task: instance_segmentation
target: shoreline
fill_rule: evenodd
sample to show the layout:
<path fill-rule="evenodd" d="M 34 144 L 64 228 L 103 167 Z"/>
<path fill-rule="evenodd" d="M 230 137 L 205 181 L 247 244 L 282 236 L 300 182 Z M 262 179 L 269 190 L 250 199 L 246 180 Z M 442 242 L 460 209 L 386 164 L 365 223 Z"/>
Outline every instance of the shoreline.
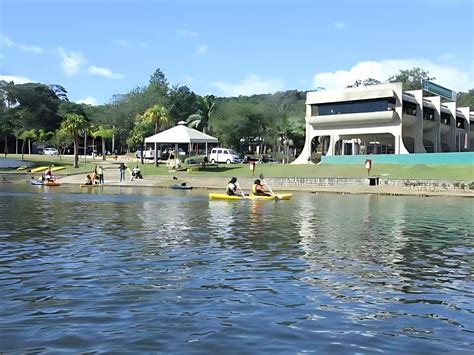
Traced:
<path fill-rule="evenodd" d="M 444 197 L 453 197 L 474 198 L 474 189 L 459 189 L 455 190 L 443 188 L 441 184 L 428 185 L 416 180 L 410 180 L 413 184 L 406 186 L 394 186 L 383 184 L 372 186 L 367 183 L 363 183 L 365 179 L 335 179 L 331 178 L 323 179 L 300 179 L 295 177 L 290 179 L 268 178 L 266 180 L 272 190 L 279 193 L 288 192 L 325 193 L 348 194 L 374 194 L 384 196 Z M 107 174 L 105 178 L 105 185 L 111 186 L 142 187 L 150 187 L 167 188 L 169 185 L 184 182 L 196 189 L 224 191 L 228 181 L 228 177 L 205 177 L 176 174 L 179 179 L 174 179 L 170 176 L 145 176 L 143 180 L 135 180 L 129 181 L 129 176 L 125 183 L 119 183 L 117 174 Z M 81 185 L 84 179 L 83 173 L 65 176 L 57 175 L 59 182 L 65 185 Z M 6 182 L 19 183 L 28 181 L 31 174 L 0 174 L 0 185 L 5 177 Z M 244 191 L 250 191 L 253 178 L 239 178 L 239 183 Z M 323 180 L 324 185 L 316 185 L 315 181 L 322 182 L 318 180 Z M 337 184 L 338 180 L 344 183 Z M 331 186 L 331 182 L 337 182 Z"/>

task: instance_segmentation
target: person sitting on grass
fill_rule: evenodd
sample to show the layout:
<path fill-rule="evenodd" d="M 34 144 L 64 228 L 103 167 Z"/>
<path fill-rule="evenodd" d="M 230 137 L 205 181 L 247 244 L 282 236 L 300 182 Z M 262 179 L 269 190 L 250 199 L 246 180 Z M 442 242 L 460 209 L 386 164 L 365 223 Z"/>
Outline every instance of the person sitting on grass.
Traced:
<path fill-rule="evenodd" d="M 252 193 L 257 196 L 271 196 L 270 194 L 265 191 L 261 182 L 260 179 L 256 179 L 252 187 Z"/>
<path fill-rule="evenodd" d="M 132 170 L 131 179 L 132 180 L 133 178 L 138 179 L 143 179 L 143 175 L 142 177 L 141 171 L 138 165 Z"/>

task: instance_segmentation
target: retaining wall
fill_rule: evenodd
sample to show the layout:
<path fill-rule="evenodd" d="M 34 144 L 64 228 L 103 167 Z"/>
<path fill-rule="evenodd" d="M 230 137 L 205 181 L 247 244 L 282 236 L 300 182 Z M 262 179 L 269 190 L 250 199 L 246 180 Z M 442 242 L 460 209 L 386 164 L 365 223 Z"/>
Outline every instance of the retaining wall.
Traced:
<path fill-rule="evenodd" d="M 361 155 L 328 156 L 321 156 L 321 164 L 346 164 L 363 165 L 366 159 L 372 160 L 372 163 L 385 164 L 418 164 L 441 165 L 447 165 L 445 164 L 456 165 L 474 165 L 474 152 L 463 152 L 459 153 L 437 153 L 415 154 L 397 154 Z"/>

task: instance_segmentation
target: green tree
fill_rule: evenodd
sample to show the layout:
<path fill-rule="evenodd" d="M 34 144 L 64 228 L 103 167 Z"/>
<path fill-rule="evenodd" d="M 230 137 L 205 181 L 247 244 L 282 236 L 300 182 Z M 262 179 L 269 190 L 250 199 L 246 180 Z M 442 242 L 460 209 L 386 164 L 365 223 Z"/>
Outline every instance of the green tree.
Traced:
<path fill-rule="evenodd" d="M 61 128 L 73 139 L 74 143 L 74 168 L 78 168 L 78 160 L 79 138 L 81 131 L 87 130 L 90 126 L 89 120 L 84 116 L 74 113 L 66 113 L 64 116 L 64 120 L 61 124 Z"/>
<path fill-rule="evenodd" d="M 33 140 L 37 139 L 37 134 L 35 129 L 29 129 L 31 130 L 26 130 L 21 132 L 19 136 L 19 137 L 22 141 L 22 146 L 21 150 L 22 156 L 22 160 L 24 160 L 24 150 L 25 142 L 29 143 L 28 144 L 28 154 L 31 154 L 31 146 L 30 141 Z"/>
<path fill-rule="evenodd" d="M 145 121 L 142 116 L 138 115 L 135 122 L 134 126 L 128 137 L 126 142 L 129 147 L 133 147 L 140 146 L 140 151 L 142 151 L 142 147 L 144 142 L 145 137 L 149 135 L 152 128 L 153 130 L 152 123 Z M 144 163 L 143 159 L 143 155 L 141 153 L 141 163 Z"/>
<path fill-rule="evenodd" d="M 434 80 L 436 77 L 429 77 L 429 72 L 422 69 L 418 67 L 411 69 L 406 69 L 400 70 L 398 74 L 395 75 L 388 78 L 388 82 L 392 83 L 397 82 L 402 82 L 404 91 L 409 90 L 420 90 L 421 88 L 422 80 Z"/>
<path fill-rule="evenodd" d="M 458 107 L 470 107 L 471 110 L 474 110 L 474 88 L 472 89 L 471 89 L 467 92 L 459 92 L 457 96 L 457 103 Z"/>
<path fill-rule="evenodd" d="M 162 72 L 158 67 L 153 74 L 150 79 L 148 89 L 154 94 L 163 99 L 164 98 L 168 95 L 169 89 L 169 83 L 166 78 L 163 72 Z"/>
<path fill-rule="evenodd" d="M 54 135 L 54 133 L 52 132 L 47 132 L 43 129 L 39 129 L 37 133 L 37 139 L 38 143 L 45 144 L 47 144 L 51 139 Z"/>
<path fill-rule="evenodd" d="M 74 143 L 74 141 L 67 132 L 61 129 L 58 129 L 54 131 L 53 135 L 50 140 L 53 146 L 57 148 L 59 152 L 59 156 L 61 160 L 61 155 L 64 154 L 64 150 L 72 144 Z"/>
<path fill-rule="evenodd" d="M 213 96 L 206 96 L 204 97 L 198 97 L 197 103 L 198 105 L 198 109 L 196 113 L 190 115 L 187 119 L 187 123 L 189 127 L 194 128 L 198 130 L 202 130 L 205 133 L 211 133 L 211 127 L 210 123 L 211 117 L 215 109 L 215 104 Z"/>
<path fill-rule="evenodd" d="M 155 130 L 154 129 L 155 134 L 157 134 L 162 126 L 168 124 L 169 120 L 169 112 L 165 107 L 158 105 L 154 105 L 145 111 L 143 115 L 143 119 L 147 122 L 154 124 Z"/>
<path fill-rule="evenodd" d="M 101 137 L 102 141 L 102 160 L 106 160 L 105 140 L 113 137 L 114 133 L 113 129 L 105 126 L 100 125 L 94 130 L 93 130 L 92 134 L 94 138 Z"/>
<path fill-rule="evenodd" d="M 184 121 L 192 114 L 196 113 L 199 108 L 197 101 L 198 97 L 194 92 L 190 91 L 188 87 L 184 86 L 179 87 L 173 87 L 169 93 L 168 104 L 169 109 L 170 113 L 170 119 L 173 124 L 175 124 L 180 121 Z"/>

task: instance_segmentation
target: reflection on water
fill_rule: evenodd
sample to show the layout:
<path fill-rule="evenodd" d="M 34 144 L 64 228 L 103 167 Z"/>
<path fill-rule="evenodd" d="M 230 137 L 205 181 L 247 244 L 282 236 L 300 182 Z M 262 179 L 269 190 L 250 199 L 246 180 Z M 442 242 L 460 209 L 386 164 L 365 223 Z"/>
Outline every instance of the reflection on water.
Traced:
<path fill-rule="evenodd" d="M 474 250 L 472 202 L 468 199 L 388 197 L 364 195 L 296 194 L 292 201 L 209 201 L 205 192 L 108 187 L 85 191 L 75 187 L 50 189 L 13 185 L 0 187 L 0 309 L 0 352 L 120 352 L 219 352 L 234 353 L 279 352 L 411 353 L 470 352 L 473 346 Z"/>

